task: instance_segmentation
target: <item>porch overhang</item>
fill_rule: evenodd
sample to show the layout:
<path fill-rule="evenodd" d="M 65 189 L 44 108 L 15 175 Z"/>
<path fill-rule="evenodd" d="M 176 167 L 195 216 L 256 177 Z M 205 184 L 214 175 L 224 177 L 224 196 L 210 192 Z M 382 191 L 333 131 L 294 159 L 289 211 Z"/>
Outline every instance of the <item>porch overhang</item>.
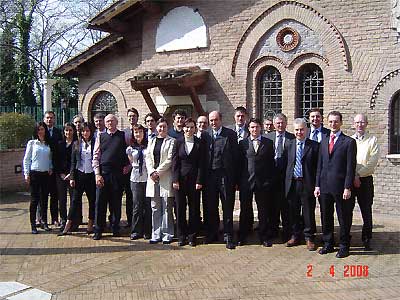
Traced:
<path fill-rule="evenodd" d="M 200 115 L 205 113 L 200 101 L 196 88 L 204 84 L 208 78 L 209 69 L 203 69 L 198 66 L 193 66 L 189 67 L 181 67 L 155 70 L 142 72 L 129 79 L 130 82 L 133 89 L 141 92 L 151 112 L 158 116 L 160 115 L 152 98 L 147 90 L 155 87 L 162 88 L 170 88 L 172 87 L 182 89 L 189 94 L 196 112 Z"/>

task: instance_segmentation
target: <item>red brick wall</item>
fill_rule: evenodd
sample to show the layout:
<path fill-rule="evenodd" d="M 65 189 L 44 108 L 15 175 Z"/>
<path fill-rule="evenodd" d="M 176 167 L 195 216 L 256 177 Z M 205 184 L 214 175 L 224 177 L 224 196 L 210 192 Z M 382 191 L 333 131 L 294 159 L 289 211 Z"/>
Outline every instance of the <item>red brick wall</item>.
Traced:
<path fill-rule="evenodd" d="M 20 149 L 16 149 L 4 150 L 0 151 L 0 192 L 9 191 L 20 191 L 27 190 L 27 186 L 24 181 L 23 172 L 15 173 L 15 166 L 18 165 L 20 166 L 22 172 L 22 163 L 25 150 L 24 148 Z"/>

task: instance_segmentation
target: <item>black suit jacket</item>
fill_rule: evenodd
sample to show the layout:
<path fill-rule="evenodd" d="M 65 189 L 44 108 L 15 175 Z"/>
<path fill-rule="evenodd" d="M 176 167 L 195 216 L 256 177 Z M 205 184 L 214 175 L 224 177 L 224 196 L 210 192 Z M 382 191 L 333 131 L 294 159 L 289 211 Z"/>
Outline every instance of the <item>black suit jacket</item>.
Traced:
<path fill-rule="evenodd" d="M 232 185 L 237 183 L 238 164 L 239 151 L 238 148 L 237 137 L 236 132 L 223 126 L 220 134 L 214 141 L 212 130 L 210 129 L 202 133 L 202 139 L 205 141 L 207 149 L 207 157 L 208 171 L 212 167 L 211 163 L 212 159 L 212 155 L 220 157 L 222 160 L 223 168 L 225 171 L 227 178 L 231 181 Z"/>
<path fill-rule="evenodd" d="M 74 180 L 76 177 L 78 168 L 81 161 L 81 149 L 80 145 L 78 141 L 75 141 L 72 148 L 71 159 L 70 179 L 70 180 Z M 93 137 L 91 141 L 91 154 L 93 158 L 93 154 L 95 142 L 95 137 Z"/>
<path fill-rule="evenodd" d="M 187 155 L 185 148 L 185 138 L 179 138 L 176 142 L 176 146 L 174 150 L 172 162 L 172 182 L 177 182 L 184 177 L 195 180 L 196 184 L 204 184 L 205 174 L 207 164 L 206 157 L 206 150 L 205 143 L 194 135 L 194 145 L 192 151 Z"/>
<path fill-rule="evenodd" d="M 247 139 L 249 136 L 250 135 L 247 125 L 246 126 L 245 124 L 244 129 L 243 139 Z M 236 124 L 232 124 L 234 125 L 230 125 L 226 127 L 232 130 L 236 133 L 236 137 L 237 136 L 236 129 Z"/>
<path fill-rule="evenodd" d="M 302 159 L 301 161 L 302 165 L 303 185 L 304 189 L 309 196 L 313 196 L 313 194 L 315 187 L 315 183 L 318 160 L 319 148 L 319 143 L 310 139 L 306 138 L 304 144 Z M 286 172 L 285 183 L 285 196 L 287 197 L 291 187 L 294 170 L 296 162 L 296 153 L 297 139 L 295 139 L 290 141 L 288 148 L 288 156 Z"/>
<path fill-rule="evenodd" d="M 66 147 L 66 141 L 62 139 L 56 144 L 54 155 L 53 154 L 54 160 L 54 172 L 57 174 L 68 174 L 70 171 L 71 155 L 73 147 L 74 142 L 73 141 L 69 147 Z"/>
<path fill-rule="evenodd" d="M 322 138 L 321 141 L 326 138 L 329 138 L 330 134 L 330 130 L 322 126 L 321 129 Z M 309 128 L 307 135 L 307 137 L 311 139 L 313 137 L 309 136 L 311 135 L 311 128 Z"/>
<path fill-rule="evenodd" d="M 62 130 L 54 126 L 53 127 L 52 132 L 53 130 L 53 134 L 54 135 L 50 136 L 49 145 L 51 149 L 53 154 L 52 159 L 53 167 L 56 163 L 56 159 L 55 155 L 54 155 L 57 150 L 58 145 L 59 141 L 62 141 L 63 139 L 63 135 Z"/>
<path fill-rule="evenodd" d="M 291 140 L 295 139 L 295 135 L 286 131 L 285 131 L 284 135 L 285 139 L 284 144 L 284 148 L 283 153 L 281 158 L 276 160 L 276 166 L 277 170 L 283 178 L 285 175 L 285 171 L 287 163 L 287 150 Z M 275 151 L 276 137 L 276 132 L 274 131 L 269 133 L 265 136 L 269 139 L 272 140 L 274 148 L 274 152 Z"/>
<path fill-rule="evenodd" d="M 342 194 L 345 188 L 350 189 L 353 187 L 353 182 L 355 174 L 356 162 L 356 141 L 352 138 L 342 133 L 341 132 L 333 148 L 332 154 L 329 154 L 329 137 L 321 141 L 319 155 L 316 179 L 316 186 L 320 188 L 320 192 L 323 193 Z"/>
<path fill-rule="evenodd" d="M 271 188 L 273 177 L 275 171 L 274 150 L 272 141 L 262 136 L 261 139 L 257 153 L 256 153 L 250 137 L 247 138 L 239 142 L 240 157 L 239 161 L 240 165 L 240 179 L 239 181 L 241 190 L 247 188 L 261 190 L 268 190 Z"/>

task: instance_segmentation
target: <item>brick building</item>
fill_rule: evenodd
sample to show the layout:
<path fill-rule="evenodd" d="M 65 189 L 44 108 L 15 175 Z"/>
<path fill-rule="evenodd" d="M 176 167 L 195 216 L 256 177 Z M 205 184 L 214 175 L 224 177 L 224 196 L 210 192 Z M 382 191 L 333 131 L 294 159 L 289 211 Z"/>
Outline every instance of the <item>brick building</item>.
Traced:
<path fill-rule="evenodd" d="M 150 111 L 168 116 L 176 107 L 183 107 L 195 116 L 204 112 L 217 109 L 224 114 L 224 123 L 231 123 L 234 107 L 241 105 L 246 106 L 251 116 L 263 117 L 279 112 L 285 113 L 290 120 L 307 114 L 310 107 L 320 107 L 325 113 L 335 109 L 344 114 L 344 132 L 351 134 L 352 119 L 355 113 L 366 113 L 369 118 L 369 132 L 377 136 L 381 145 L 381 156 L 375 178 L 376 194 L 374 208 L 376 212 L 399 214 L 400 208 L 400 9 L 400 0 L 369 1 L 361 0 L 346 1 L 310 0 L 288 1 L 264 0 L 199 0 L 183 1 L 119 0 L 89 21 L 89 27 L 110 33 L 107 37 L 59 67 L 55 73 L 79 78 L 79 110 L 89 119 L 98 111 L 118 113 L 121 127 L 127 126 L 126 112 L 129 107 L 136 107 L 142 115 Z"/>

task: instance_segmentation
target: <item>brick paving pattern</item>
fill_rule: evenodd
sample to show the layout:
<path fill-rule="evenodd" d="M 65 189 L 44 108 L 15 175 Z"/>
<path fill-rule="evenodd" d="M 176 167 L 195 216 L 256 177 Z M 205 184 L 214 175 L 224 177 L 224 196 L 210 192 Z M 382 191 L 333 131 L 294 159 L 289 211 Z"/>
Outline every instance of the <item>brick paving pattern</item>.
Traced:
<path fill-rule="evenodd" d="M 41 231 L 39 235 L 31 235 L 28 217 L 29 195 L 8 195 L 0 200 L 0 282 L 9 281 L 16 281 L 53 294 L 52 300 L 105 299 L 288 299 L 380 299 L 400 299 L 400 253 L 399 249 L 400 231 L 400 221 L 394 217 L 382 216 L 375 216 L 374 238 L 372 243 L 373 251 L 365 252 L 360 244 L 361 222 L 358 211 L 356 211 L 352 231 L 353 240 L 350 257 L 338 260 L 333 253 L 324 256 L 306 250 L 304 245 L 287 249 L 283 243 L 274 244 L 272 248 L 265 248 L 257 244 L 255 234 L 253 238 L 254 244 L 236 248 L 233 252 L 226 249 L 223 244 L 201 245 L 194 248 L 188 246 L 178 247 L 175 242 L 170 245 L 151 245 L 145 240 L 130 241 L 127 229 L 122 237 L 115 238 L 107 234 L 101 241 L 93 241 L 83 230 L 70 236 L 58 237 L 56 229 L 49 233 Z M 348 272 L 349 277 L 344 277 L 344 267 L 362 265 L 358 272 Z M 335 271 L 334 278 L 329 274 L 332 265 Z M 321 224 L 317 216 L 317 225 Z M 84 214 L 87 208 L 86 202 Z"/>

